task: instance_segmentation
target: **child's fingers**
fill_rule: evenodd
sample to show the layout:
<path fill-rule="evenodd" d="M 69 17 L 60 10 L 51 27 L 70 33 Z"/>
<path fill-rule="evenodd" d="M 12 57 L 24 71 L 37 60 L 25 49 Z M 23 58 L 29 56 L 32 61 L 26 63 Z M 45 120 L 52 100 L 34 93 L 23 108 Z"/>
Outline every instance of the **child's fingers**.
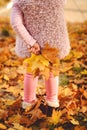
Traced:
<path fill-rule="evenodd" d="M 40 47 L 38 46 L 32 46 L 29 50 L 30 53 L 39 54 L 40 54 Z"/>
<path fill-rule="evenodd" d="M 29 49 L 29 52 L 32 53 L 35 51 L 35 48 L 33 47 Z"/>
<path fill-rule="evenodd" d="M 36 50 L 37 54 L 41 54 L 41 51 L 40 47 Z"/>
<path fill-rule="evenodd" d="M 40 53 L 40 51 L 37 51 L 36 54 L 39 55 Z"/>
<path fill-rule="evenodd" d="M 40 54 L 41 52 L 40 53 L 40 48 L 37 48 L 35 51 L 36 54 Z"/>

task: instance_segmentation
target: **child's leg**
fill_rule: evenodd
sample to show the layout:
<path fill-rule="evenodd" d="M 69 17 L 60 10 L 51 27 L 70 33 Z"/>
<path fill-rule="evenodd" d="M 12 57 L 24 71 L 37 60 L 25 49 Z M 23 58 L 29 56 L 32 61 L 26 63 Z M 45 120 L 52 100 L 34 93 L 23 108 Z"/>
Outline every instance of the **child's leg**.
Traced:
<path fill-rule="evenodd" d="M 59 82 L 59 78 L 57 75 L 55 78 L 51 72 L 50 75 L 49 79 L 45 81 L 46 87 L 46 100 L 49 106 L 54 107 L 58 107 L 59 106 L 58 95 L 58 88 Z"/>
<path fill-rule="evenodd" d="M 24 97 L 23 108 L 29 105 L 29 104 L 33 105 L 32 104 L 36 99 L 36 90 L 38 79 L 38 77 L 36 77 L 34 78 L 32 74 L 27 74 L 27 72 L 24 76 Z"/>

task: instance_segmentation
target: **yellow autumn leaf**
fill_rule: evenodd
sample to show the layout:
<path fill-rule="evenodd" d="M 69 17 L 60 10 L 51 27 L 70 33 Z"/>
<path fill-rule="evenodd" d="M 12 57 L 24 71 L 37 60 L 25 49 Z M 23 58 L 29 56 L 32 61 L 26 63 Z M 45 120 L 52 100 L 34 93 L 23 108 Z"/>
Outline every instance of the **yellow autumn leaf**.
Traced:
<path fill-rule="evenodd" d="M 5 92 L 9 92 L 16 96 L 17 95 L 20 93 L 20 88 L 17 88 L 17 92 L 14 86 L 11 86 L 9 87 L 5 90 Z"/>
<path fill-rule="evenodd" d="M 48 77 L 49 79 L 49 73 L 50 71 L 53 72 L 54 76 L 57 76 L 59 73 L 59 60 L 57 56 L 58 52 L 58 50 L 49 46 L 50 45 L 45 45 L 45 46 L 42 51 L 42 53 L 38 55 L 32 54 L 31 53 L 31 57 L 24 60 L 24 66 L 26 70 L 26 72 L 31 73 L 36 77 L 37 76 L 41 75 L 47 79 Z M 45 57 L 46 55 L 47 57 L 47 58 Z M 54 53 L 54 58 L 53 56 Z M 52 64 L 51 62 L 52 59 Z"/>
<path fill-rule="evenodd" d="M 64 59 L 64 61 L 71 60 L 72 56 L 73 57 L 72 53 L 68 54 Z"/>
<path fill-rule="evenodd" d="M 74 57 L 78 59 L 79 58 L 80 58 L 85 54 L 83 52 L 77 51 L 72 51 Z"/>
<path fill-rule="evenodd" d="M 8 128 L 8 130 L 16 130 L 13 128 Z"/>
<path fill-rule="evenodd" d="M 9 78 L 5 73 L 4 78 L 6 81 L 9 81 Z"/>
<path fill-rule="evenodd" d="M 78 121 L 73 118 L 75 117 L 73 117 L 69 115 L 68 114 L 68 118 L 73 125 L 79 125 L 79 122 Z"/>
<path fill-rule="evenodd" d="M 46 78 L 44 79 L 48 79 L 49 78 L 50 70 L 48 67 L 45 67 L 43 71 L 40 71 L 40 75 L 44 75 L 42 76 Z"/>
<path fill-rule="evenodd" d="M 61 73 L 62 71 L 63 73 L 68 71 L 72 69 L 72 66 L 66 66 L 68 67 L 60 68 Z"/>
<path fill-rule="evenodd" d="M 87 70 L 84 70 L 80 73 L 83 75 L 87 75 Z"/>
<path fill-rule="evenodd" d="M 0 129 L 2 130 L 6 130 L 7 128 L 4 124 L 0 123 Z"/>
<path fill-rule="evenodd" d="M 15 66 L 19 66 L 20 65 L 20 61 L 15 60 L 15 61 L 11 59 L 7 60 L 5 63 L 5 65 L 15 67 Z"/>
<path fill-rule="evenodd" d="M 5 67 L 3 73 L 4 71 L 4 79 L 8 81 L 11 79 L 15 79 L 17 76 L 16 68 L 15 67 L 11 68 L 6 67 L 6 69 Z"/>
<path fill-rule="evenodd" d="M 31 57 L 25 59 L 24 62 L 25 63 L 31 64 L 30 63 L 30 61 L 32 65 L 32 61 L 34 61 L 36 57 L 36 55 L 32 54 Z"/>
<path fill-rule="evenodd" d="M 19 130 L 23 130 L 25 128 L 23 126 L 18 123 L 13 123 L 14 127 L 14 129 Z"/>
<path fill-rule="evenodd" d="M 47 60 L 40 54 L 41 55 L 35 55 L 36 58 L 35 61 L 38 62 L 40 61 L 43 65 L 48 66 L 49 65 L 49 61 Z"/>
<path fill-rule="evenodd" d="M 23 65 L 19 65 L 21 66 L 17 67 L 17 73 L 20 74 L 24 74 L 25 73 L 24 66 Z"/>
<path fill-rule="evenodd" d="M 12 105 L 15 101 L 10 99 L 7 99 L 5 103 L 6 106 L 8 106 Z"/>
<path fill-rule="evenodd" d="M 51 123 L 55 125 L 60 122 L 60 120 L 62 113 L 61 111 L 57 111 L 53 110 L 52 117 L 50 118 L 48 118 L 48 122 Z"/>
<path fill-rule="evenodd" d="M 52 66 L 51 69 L 50 69 L 54 76 L 58 76 L 60 71 L 59 72 L 59 68 L 54 66 Z"/>
<path fill-rule="evenodd" d="M 8 121 L 11 123 L 20 123 L 20 121 L 21 115 L 17 114 L 18 115 L 14 115 L 10 117 L 9 117 Z"/>
<path fill-rule="evenodd" d="M 32 65 L 31 69 L 33 71 L 38 68 L 40 71 L 43 71 L 45 66 L 41 62 L 36 62 L 35 64 Z M 37 63 L 37 64 L 36 64 Z"/>
<path fill-rule="evenodd" d="M 81 111 L 81 112 L 86 113 L 87 111 L 87 106 L 82 106 Z"/>
<path fill-rule="evenodd" d="M 24 70 L 28 73 L 32 73 L 31 67 L 26 67 L 26 70 Z"/>
<path fill-rule="evenodd" d="M 61 94 L 63 97 L 66 96 L 70 96 L 74 93 L 72 91 L 69 87 L 65 87 L 67 88 L 62 89 Z"/>

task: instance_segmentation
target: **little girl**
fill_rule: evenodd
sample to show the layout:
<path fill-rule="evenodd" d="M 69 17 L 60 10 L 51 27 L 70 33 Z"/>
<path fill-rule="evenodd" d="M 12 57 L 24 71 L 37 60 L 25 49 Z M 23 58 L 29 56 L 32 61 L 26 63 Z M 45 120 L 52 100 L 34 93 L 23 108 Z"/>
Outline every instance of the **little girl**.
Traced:
<path fill-rule="evenodd" d="M 13 5 L 11 13 L 11 24 L 17 35 L 16 41 L 16 45 L 15 50 L 18 56 L 24 58 L 30 57 L 31 55 L 31 53 L 33 53 L 37 55 L 44 46 L 45 43 L 49 43 L 52 47 L 58 48 L 59 52 L 58 58 L 61 59 L 62 59 L 67 55 L 69 54 L 70 49 L 70 45 L 67 31 L 66 24 L 64 17 L 64 5 L 66 1 L 67 0 L 14 0 L 13 3 Z M 36 88 L 38 80 L 38 77 L 33 78 L 33 75 L 28 73 L 27 72 L 24 76 L 24 97 L 23 101 L 22 106 L 24 109 L 28 106 L 33 105 L 36 101 Z M 58 95 L 58 89 L 59 81 L 59 77 L 54 77 L 54 76 L 51 72 L 48 80 L 45 80 L 46 92 L 46 101 L 48 105 L 48 106 L 52 107 L 56 107 L 55 108 L 59 106 Z"/>

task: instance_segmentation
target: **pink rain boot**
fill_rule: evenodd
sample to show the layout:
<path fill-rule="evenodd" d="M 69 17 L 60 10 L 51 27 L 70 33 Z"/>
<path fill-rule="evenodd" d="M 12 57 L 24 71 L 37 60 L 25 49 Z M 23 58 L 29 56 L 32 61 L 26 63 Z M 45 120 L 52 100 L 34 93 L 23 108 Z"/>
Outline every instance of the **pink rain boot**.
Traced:
<path fill-rule="evenodd" d="M 46 89 L 46 101 L 48 105 L 48 106 L 56 108 L 59 107 L 58 94 L 58 88 L 59 82 L 59 78 L 57 75 L 55 78 L 51 72 L 50 75 L 49 79 L 45 81 Z"/>
<path fill-rule="evenodd" d="M 22 104 L 22 108 L 24 108 L 24 109 L 28 106 L 33 105 L 36 101 L 36 89 L 38 81 L 38 77 L 34 78 L 32 74 L 27 74 L 27 72 L 24 76 L 24 99 L 22 100 L 24 100 Z"/>

